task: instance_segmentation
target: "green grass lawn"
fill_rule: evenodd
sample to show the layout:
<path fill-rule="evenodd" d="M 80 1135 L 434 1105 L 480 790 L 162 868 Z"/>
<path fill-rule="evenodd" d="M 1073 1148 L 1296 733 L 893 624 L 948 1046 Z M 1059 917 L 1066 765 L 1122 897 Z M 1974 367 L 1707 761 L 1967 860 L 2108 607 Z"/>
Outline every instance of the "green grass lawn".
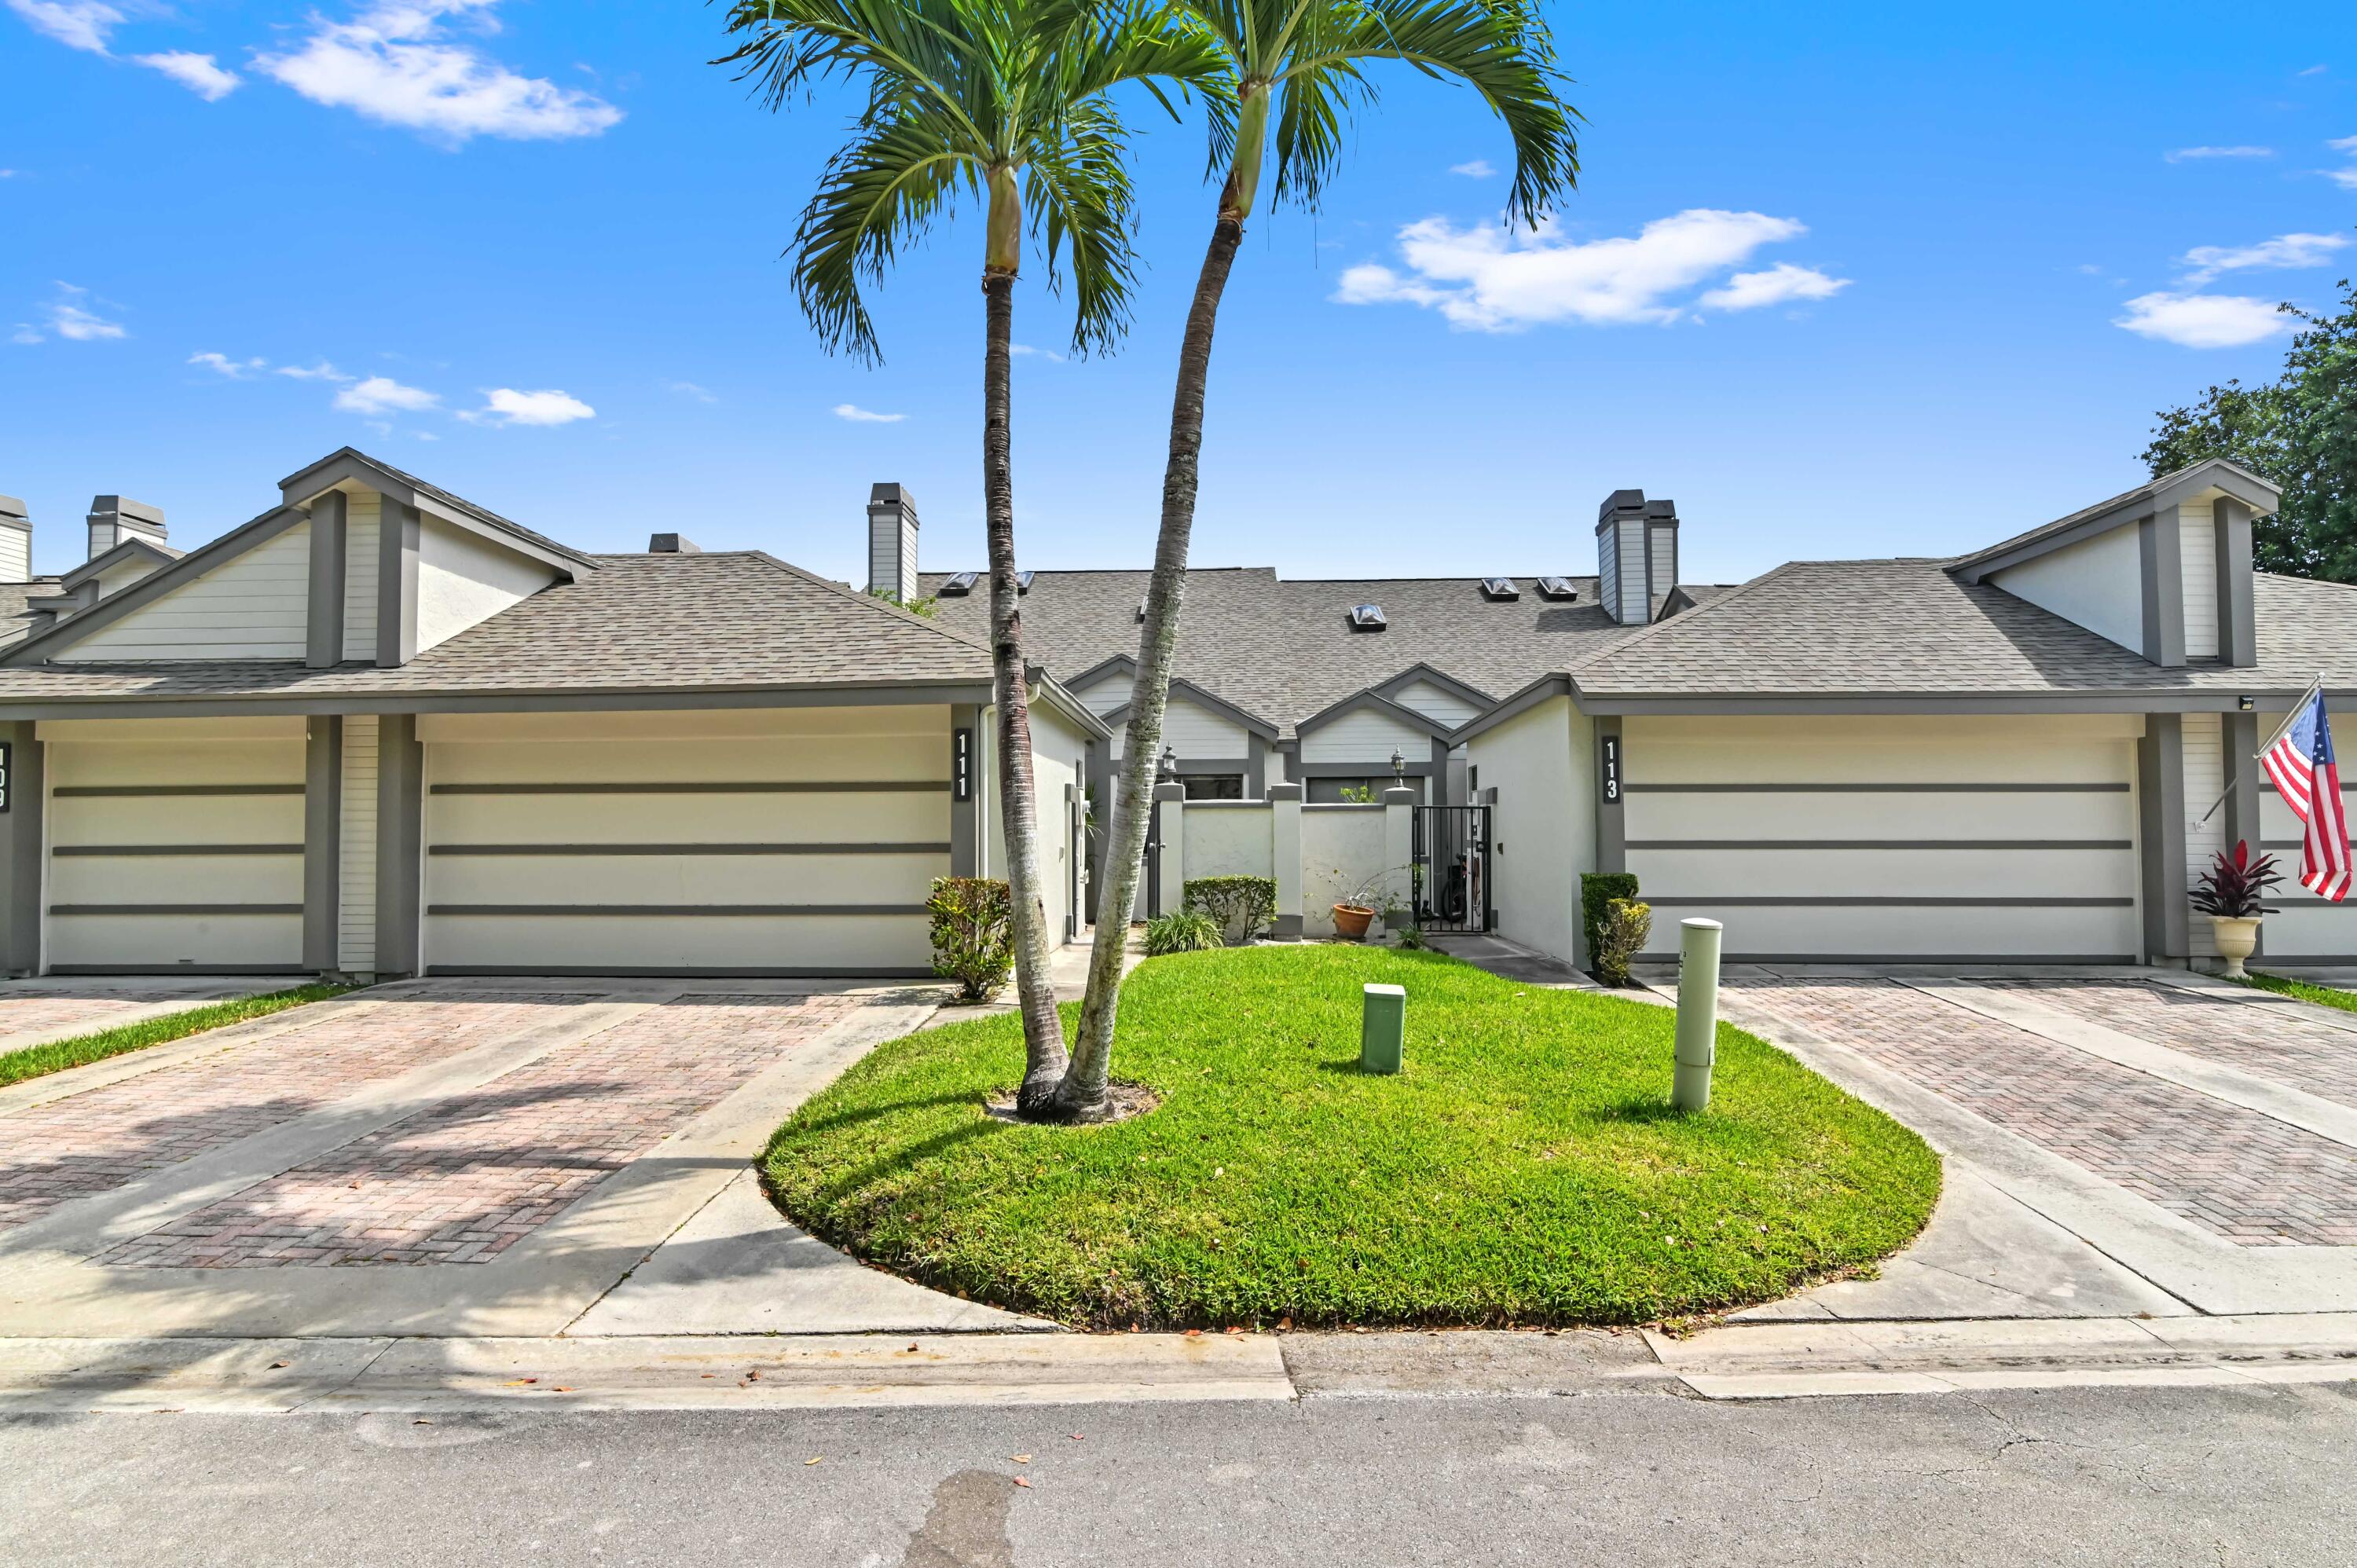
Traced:
<path fill-rule="evenodd" d="M 132 1051 L 174 1041 L 202 1032 L 342 994 L 353 987 L 317 984 L 206 1004 L 104 1031 L 0 1054 L 0 1087 Z"/>
<path fill-rule="evenodd" d="M 2357 994 L 2349 991 L 2251 970 L 2241 983 L 2252 987 L 2347 1011 L 2357 1012 Z"/>
<path fill-rule="evenodd" d="M 963 1022 L 882 1045 L 778 1129 L 764 1157 L 774 1197 L 793 1221 L 856 1254 L 940 1289 L 1094 1328 L 1368 1324 L 1639 1323 L 1775 1298 L 1816 1275 L 1886 1255 L 1918 1232 L 1940 1191 L 1939 1161 L 1918 1136 L 1753 1036 L 1723 1025 L 1712 1111 L 1693 1119 L 1668 1111 L 1674 1017 L 1668 1010 L 1591 993 L 1526 988 L 1436 953 L 1317 944 L 1224 950 L 1149 960 L 1126 983 L 1114 1072 L 1160 1091 L 1159 1108 L 1126 1122 L 1081 1129 L 1017 1125 L 985 1115 L 985 1098 L 1020 1078 L 1021 1026 L 1013 1015 Z M 1360 984 L 1400 983 L 1408 992 L 1408 1071 L 1392 1079 L 1357 1071 Z"/>

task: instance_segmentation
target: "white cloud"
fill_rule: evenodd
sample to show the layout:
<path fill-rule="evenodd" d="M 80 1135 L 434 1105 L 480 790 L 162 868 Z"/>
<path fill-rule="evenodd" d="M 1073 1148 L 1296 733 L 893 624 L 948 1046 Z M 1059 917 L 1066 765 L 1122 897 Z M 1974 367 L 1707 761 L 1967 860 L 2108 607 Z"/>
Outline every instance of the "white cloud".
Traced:
<path fill-rule="evenodd" d="M 345 384 L 356 379 L 352 375 L 339 371 L 330 363 L 323 360 L 314 366 L 307 367 L 289 365 L 277 367 L 274 373 L 289 378 L 307 381 L 322 381 Z"/>
<path fill-rule="evenodd" d="M 172 51 L 132 57 L 135 62 L 158 70 L 178 81 L 208 102 L 217 102 L 242 84 L 242 79 L 220 66 L 212 54 L 184 51 Z"/>
<path fill-rule="evenodd" d="M 45 341 L 43 335 L 29 323 L 19 322 L 15 325 L 10 336 L 10 342 L 18 345 L 33 345 Z"/>
<path fill-rule="evenodd" d="M 218 352 L 207 351 L 191 355 L 188 362 L 192 365 L 203 365 L 230 379 L 237 380 L 249 379 L 267 368 L 264 360 L 256 358 L 242 361 L 234 360 Z"/>
<path fill-rule="evenodd" d="M 2265 146 L 2246 145 L 2197 145 L 2176 149 L 2163 155 L 2166 162 L 2174 163 L 2194 160 L 2264 158 L 2275 156 L 2274 149 Z"/>
<path fill-rule="evenodd" d="M 371 415 L 398 412 L 421 412 L 436 408 L 440 400 L 436 395 L 382 376 L 371 376 L 339 390 L 331 405 L 339 411 Z"/>
<path fill-rule="evenodd" d="M 2345 169 L 2319 171 L 2344 189 L 2357 190 L 2357 166 Z"/>
<path fill-rule="evenodd" d="M 97 0 L 6 0 L 7 5 L 40 33 L 72 48 L 106 55 L 109 33 L 124 20 L 124 12 Z"/>
<path fill-rule="evenodd" d="M 1412 276 L 1372 263 L 1348 268 L 1333 298 L 1344 304 L 1407 303 L 1438 310 L 1457 328 L 1506 332 L 1538 324 L 1569 321 L 1596 325 L 1673 322 L 1691 313 L 1687 292 L 1750 259 L 1756 250 L 1807 232 L 1797 220 L 1699 208 L 1646 223 L 1638 235 L 1582 242 L 1566 240 L 1553 225 L 1533 233 L 1491 227 L 1456 228 L 1445 218 L 1426 219 L 1400 231 L 1400 251 Z M 1740 286 L 1732 279 L 1718 294 L 1746 298 L 1761 285 Z M 1831 292 L 1847 280 L 1826 279 L 1808 286 Z"/>
<path fill-rule="evenodd" d="M 486 403 L 483 409 L 461 412 L 460 417 L 474 423 L 497 425 L 554 426 L 593 417 L 596 412 L 591 406 L 562 391 L 547 390 L 528 392 L 504 388 L 485 391 Z"/>
<path fill-rule="evenodd" d="M 91 341 L 121 339 L 130 335 L 121 324 L 105 318 L 77 301 L 89 296 L 89 289 L 60 281 L 55 284 L 60 296 L 41 307 L 48 331 L 58 337 L 70 341 Z M 28 328 L 21 328 L 16 342 L 39 341 L 38 334 L 29 338 L 21 334 Z"/>
<path fill-rule="evenodd" d="M 854 423 L 898 423 L 908 417 L 902 413 L 882 413 L 866 410 L 850 403 L 845 403 L 834 406 L 832 411 L 836 417 Z"/>
<path fill-rule="evenodd" d="M 2290 233 L 2244 247 L 2203 246 L 2187 252 L 2179 263 L 2190 269 L 2185 281 L 2194 285 L 2205 284 L 2226 271 L 2293 269 L 2326 265 L 2332 258 L 2332 253 L 2349 245 L 2347 237 L 2336 234 Z"/>
<path fill-rule="evenodd" d="M 1024 344 L 1010 344 L 1010 354 L 1017 357 L 1042 357 L 1058 363 L 1065 362 L 1065 356 L 1052 351 Z"/>
<path fill-rule="evenodd" d="M 1724 285 L 1702 295 L 1698 303 L 1706 308 L 1734 311 L 1792 302 L 1827 299 L 1849 285 L 1852 280 L 1835 278 L 1819 270 L 1781 263 L 1770 270 L 1733 274 Z"/>
<path fill-rule="evenodd" d="M 2302 78 L 2319 75 L 2325 73 L 2329 68 L 2324 64 L 2318 64 L 2302 70 L 2295 73 L 2297 77 Z"/>
<path fill-rule="evenodd" d="M 2357 134 L 2352 136 L 2328 141 L 2326 145 L 2330 149 L 2351 154 L 2357 154 Z"/>
<path fill-rule="evenodd" d="M 706 389 L 693 381 L 666 380 L 659 383 L 663 389 L 707 404 L 716 403 L 718 399 Z"/>
<path fill-rule="evenodd" d="M 2163 291 L 2146 294 L 2126 302 L 2126 316 L 2115 318 L 2115 325 L 2151 338 L 2195 349 L 2240 347 L 2290 332 L 2297 323 L 2281 315 L 2273 302 L 2254 297 L 2180 294 Z"/>
<path fill-rule="evenodd" d="M 1486 179 L 1493 177 L 1496 171 L 1490 163 L 1482 159 L 1476 159 L 1451 166 L 1448 172 L 1454 175 L 1477 179 Z"/>
<path fill-rule="evenodd" d="M 468 44 L 450 40 L 442 24 L 446 16 L 470 15 L 483 31 L 497 30 L 491 11 L 498 0 L 382 0 L 347 23 L 315 18 L 315 31 L 291 52 L 256 55 L 255 67 L 315 102 L 354 110 L 365 117 L 458 145 L 478 134 L 514 139 L 549 139 L 598 134 L 623 118 L 620 111 L 594 94 L 519 74 Z"/>

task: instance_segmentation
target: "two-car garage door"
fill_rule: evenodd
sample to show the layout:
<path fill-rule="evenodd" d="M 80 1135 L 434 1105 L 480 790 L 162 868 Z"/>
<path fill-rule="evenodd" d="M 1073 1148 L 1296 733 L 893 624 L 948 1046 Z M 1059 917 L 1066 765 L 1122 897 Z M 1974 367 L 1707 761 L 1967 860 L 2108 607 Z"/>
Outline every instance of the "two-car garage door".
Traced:
<path fill-rule="evenodd" d="M 2004 959 L 2042 962 L 2133 961 L 2141 948 L 2134 785 L 2136 718 L 2126 715 L 1958 717 L 1631 717 L 1623 721 L 1625 856 L 1655 915 L 1652 950 L 1674 953 L 1678 918 L 1704 915 L 1723 920 L 1728 957 L 1820 961 Z"/>
<path fill-rule="evenodd" d="M 433 715 L 419 723 L 425 755 L 424 961 L 432 973 L 928 973 L 931 944 L 923 908 L 931 879 L 950 870 L 949 722 L 945 708 L 916 705 L 897 708 L 711 711 L 692 714 Z"/>

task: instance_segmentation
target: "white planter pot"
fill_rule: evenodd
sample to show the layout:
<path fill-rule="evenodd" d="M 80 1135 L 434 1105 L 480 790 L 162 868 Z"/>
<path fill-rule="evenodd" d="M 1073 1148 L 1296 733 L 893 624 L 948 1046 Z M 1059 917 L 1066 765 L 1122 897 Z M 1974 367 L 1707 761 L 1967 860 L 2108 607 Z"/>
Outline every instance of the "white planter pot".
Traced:
<path fill-rule="evenodd" d="M 2216 947 L 2226 963 L 2225 976 L 2239 980 L 2246 975 L 2244 964 L 2255 950 L 2261 920 L 2256 917 L 2235 918 L 2212 915 L 2211 920 Z"/>

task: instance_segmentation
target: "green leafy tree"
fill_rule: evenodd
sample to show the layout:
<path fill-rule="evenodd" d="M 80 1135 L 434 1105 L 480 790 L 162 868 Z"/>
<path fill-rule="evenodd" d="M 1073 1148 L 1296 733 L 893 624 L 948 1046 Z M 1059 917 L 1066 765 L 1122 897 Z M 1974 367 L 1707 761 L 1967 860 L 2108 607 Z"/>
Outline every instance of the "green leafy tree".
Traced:
<path fill-rule="evenodd" d="M 2284 491 L 2279 512 L 2254 526 L 2254 562 L 2264 572 L 2357 583 L 2357 288 L 2342 279 L 2339 311 L 2318 316 L 2287 304 L 2280 308 L 2304 324 L 2290 346 L 2280 380 L 2248 389 L 2233 381 L 2212 386 L 2195 403 L 2162 412 L 2144 458 L 2155 477 L 2213 456 L 2232 461 L 2276 484 Z"/>
<path fill-rule="evenodd" d="M 983 469 L 990 585 L 997 779 L 1007 864 L 1013 959 L 1026 1034 L 1027 1067 L 1018 1103 L 1028 1112 L 1045 1108 L 1064 1074 L 1067 1055 L 1050 979 L 1014 542 L 1010 366 L 1015 292 L 1028 234 L 1056 291 L 1069 279 L 1076 312 L 1071 347 L 1076 356 L 1114 344 L 1127 328 L 1133 276 L 1133 188 L 1126 166 L 1126 131 L 1111 97 L 1123 83 L 1212 80 L 1224 62 L 1173 7 L 1084 0 L 737 0 L 726 23 L 738 46 L 719 63 L 738 65 L 777 110 L 835 78 L 865 89 L 865 102 L 844 145 L 829 159 L 789 249 L 800 306 L 827 347 L 874 363 L 881 352 L 862 285 L 879 282 L 895 260 L 963 201 L 983 209 Z"/>
<path fill-rule="evenodd" d="M 1212 230 L 1182 336 L 1170 424 L 1158 539 L 1146 603 L 1124 757 L 1116 789 L 1086 993 L 1071 1066 L 1057 1097 L 1061 1112 L 1082 1121 L 1103 1114 L 1123 955 L 1147 829 L 1154 759 L 1159 756 L 1195 506 L 1211 354 L 1219 305 L 1265 175 L 1273 172 L 1273 198 L 1314 210 L 1338 166 L 1351 114 L 1376 97 L 1368 69 L 1390 61 L 1469 86 L 1505 126 L 1515 155 L 1507 220 L 1536 224 L 1577 183 L 1576 113 L 1564 99 L 1548 32 L 1535 0 L 1183 0 L 1226 68 L 1208 94 L 1211 122 L 1211 175 L 1220 180 Z"/>

